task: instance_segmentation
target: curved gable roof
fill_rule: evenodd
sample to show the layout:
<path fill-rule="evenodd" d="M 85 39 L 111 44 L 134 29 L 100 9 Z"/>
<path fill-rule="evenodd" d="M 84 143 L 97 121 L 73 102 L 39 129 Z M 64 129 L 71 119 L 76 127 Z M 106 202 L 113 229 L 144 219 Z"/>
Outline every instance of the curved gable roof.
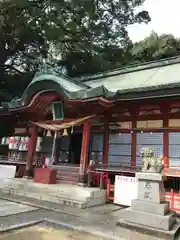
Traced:
<path fill-rule="evenodd" d="M 174 94 L 180 95 L 180 58 L 174 58 L 146 64 L 141 66 L 131 67 L 128 71 L 128 68 L 110 72 L 104 74 L 92 76 L 83 80 L 82 78 L 76 79 L 72 79 L 54 70 L 46 68 L 38 72 L 34 77 L 32 81 L 27 87 L 21 99 L 14 100 L 9 103 L 3 103 L 2 105 L 7 108 L 15 108 L 27 105 L 34 95 L 43 91 L 54 91 L 62 95 L 66 99 L 85 99 L 97 97 L 103 97 L 110 100 L 119 99 L 124 100 L 138 99 L 150 96 L 153 97 L 162 97 L 165 93 L 169 96 Z"/>

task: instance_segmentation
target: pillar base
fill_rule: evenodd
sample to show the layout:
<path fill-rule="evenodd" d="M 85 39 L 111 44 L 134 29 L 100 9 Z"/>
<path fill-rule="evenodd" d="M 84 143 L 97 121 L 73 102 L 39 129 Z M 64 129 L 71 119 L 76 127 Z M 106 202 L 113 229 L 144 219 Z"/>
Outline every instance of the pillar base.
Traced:
<path fill-rule="evenodd" d="M 24 174 L 23 178 L 30 179 L 32 179 L 34 174 L 32 173 L 34 173 L 33 168 L 29 169 L 26 169 Z"/>
<path fill-rule="evenodd" d="M 86 186 L 87 185 L 86 181 L 87 183 L 86 179 L 87 181 L 87 176 L 84 174 L 79 174 L 79 175 L 78 179 L 79 177 L 78 182 L 78 186 Z"/>
<path fill-rule="evenodd" d="M 87 185 L 88 187 L 92 187 L 91 184 L 92 180 L 92 176 L 91 172 L 88 172 L 87 175 Z"/>

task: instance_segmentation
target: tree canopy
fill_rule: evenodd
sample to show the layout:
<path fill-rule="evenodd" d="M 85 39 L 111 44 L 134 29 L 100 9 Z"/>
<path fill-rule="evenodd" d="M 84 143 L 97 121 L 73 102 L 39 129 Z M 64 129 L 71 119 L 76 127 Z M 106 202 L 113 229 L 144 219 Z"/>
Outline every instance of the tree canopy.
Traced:
<path fill-rule="evenodd" d="M 52 63 L 60 66 L 63 70 L 65 69 L 68 75 L 74 77 L 92 74 L 121 67 L 133 63 L 138 63 L 170 57 L 179 55 L 180 49 L 180 40 L 169 34 L 158 35 L 153 31 L 148 38 L 133 44 L 129 38 L 126 28 L 129 24 L 146 22 L 151 21 L 147 11 L 138 12 L 136 8 L 146 0 L 63 0 L 59 1 L 55 0 L 2 0 L 0 3 L 0 78 L 0 101 L 9 100 L 13 97 L 21 95 L 27 85 L 32 79 L 34 73 L 41 63 L 43 58 L 47 58 Z"/>
<path fill-rule="evenodd" d="M 133 44 L 131 43 L 128 47 L 124 48 L 114 45 L 110 45 L 106 48 L 100 49 L 98 54 L 92 56 L 85 53 L 73 53 L 75 54 L 69 53 L 66 58 L 61 61 L 61 64 L 65 66 L 68 74 L 71 76 L 76 76 L 96 73 L 102 71 L 112 70 L 116 68 L 120 68 L 127 65 L 141 63 L 173 57 L 180 55 L 180 39 L 176 38 L 170 34 L 165 34 L 159 35 L 153 31 L 150 35 L 143 40 Z"/>
<path fill-rule="evenodd" d="M 21 95 L 23 90 L 30 80 L 35 70 L 41 61 L 41 58 L 46 58 L 53 53 L 53 49 L 61 58 L 66 59 L 76 53 L 80 56 L 83 52 L 88 57 L 88 61 L 90 56 L 93 62 L 96 55 L 101 63 L 100 66 L 104 65 L 106 62 L 101 59 L 107 59 L 107 54 L 106 50 L 114 48 L 115 52 L 119 48 L 125 48 L 129 47 L 130 41 L 126 28 L 129 24 L 147 22 L 151 19 L 146 11 L 137 12 L 136 8 L 144 2 L 144 0 L 121 0 L 117 1 L 113 0 L 63 0 L 59 1 L 55 0 L 2 0 L 0 3 L 0 85 L 0 101 L 16 96 Z M 116 53 L 112 51 L 108 56 Z"/>
<path fill-rule="evenodd" d="M 175 38 L 173 35 L 169 34 L 164 34 L 159 36 L 157 33 L 153 32 L 147 38 L 134 44 L 131 50 L 132 57 L 133 61 L 141 62 L 145 62 L 155 60 L 176 56 L 180 54 L 180 39 Z"/>

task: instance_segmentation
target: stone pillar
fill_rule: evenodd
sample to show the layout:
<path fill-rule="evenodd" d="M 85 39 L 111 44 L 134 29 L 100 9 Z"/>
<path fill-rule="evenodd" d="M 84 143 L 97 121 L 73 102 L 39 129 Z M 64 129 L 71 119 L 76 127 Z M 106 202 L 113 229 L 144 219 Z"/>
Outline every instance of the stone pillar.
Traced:
<path fill-rule="evenodd" d="M 31 137 L 30 138 L 28 145 L 28 157 L 26 165 L 25 176 L 23 177 L 28 178 L 32 178 L 33 176 L 33 167 L 34 155 L 36 150 L 36 146 L 37 140 L 38 130 L 36 125 L 33 125 L 30 130 Z"/>
<path fill-rule="evenodd" d="M 174 212 L 169 212 L 169 203 L 165 201 L 165 194 L 163 186 L 163 181 L 165 177 L 161 174 L 155 173 L 137 173 L 136 176 L 138 183 L 138 198 L 132 201 L 132 206 L 122 211 L 122 219 L 116 224 L 118 225 L 132 229 L 134 228 L 137 232 L 138 230 L 141 232 L 143 231 L 148 233 L 148 229 L 150 233 L 157 232 L 167 232 L 171 230 L 176 221 Z"/>
<path fill-rule="evenodd" d="M 86 170 L 88 166 L 88 154 L 89 144 L 90 140 L 91 128 L 89 120 L 85 120 L 83 128 L 82 144 L 81 151 L 80 164 L 79 179 L 79 183 L 80 185 L 85 183 L 86 179 Z"/>

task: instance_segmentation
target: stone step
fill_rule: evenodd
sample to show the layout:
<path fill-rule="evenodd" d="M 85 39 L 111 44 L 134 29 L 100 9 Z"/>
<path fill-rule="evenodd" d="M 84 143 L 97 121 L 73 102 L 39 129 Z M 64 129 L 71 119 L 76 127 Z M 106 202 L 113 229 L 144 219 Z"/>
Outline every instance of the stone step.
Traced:
<path fill-rule="evenodd" d="M 79 172 L 74 172 L 66 171 L 68 172 L 64 171 L 66 172 L 62 171 L 57 171 L 57 176 L 60 175 L 66 175 L 64 176 L 68 175 L 77 176 L 79 175 Z"/>
<path fill-rule="evenodd" d="M 26 197 L 26 198 L 35 199 L 43 201 L 50 202 L 62 205 L 74 207 L 79 208 L 85 208 L 86 204 L 89 201 L 86 199 L 72 199 L 71 196 L 63 195 L 65 196 L 54 196 L 45 194 L 29 193 L 28 193 L 24 191 L 12 190 L 10 194 L 10 195 Z"/>
<path fill-rule="evenodd" d="M 79 168 L 75 167 L 67 167 L 59 166 L 61 167 L 57 166 L 59 167 L 55 167 L 53 168 L 57 170 L 57 172 L 71 172 L 74 173 L 72 172 L 79 173 Z"/>
<path fill-rule="evenodd" d="M 79 176 L 79 172 L 64 172 L 58 171 L 57 174 L 57 176 L 74 176 L 78 177 Z"/>
<path fill-rule="evenodd" d="M 81 197 L 80 197 L 64 194 L 61 196 L 55 196 L 43 193 L 44 194 L 40 193 L 31 192 L 16 190 L 12 190 L 7 194 L 10 196 L 16 196 L 25 197 L 31 199 L 42 200 L 40 201 L 51 202 L 57 204 L 73 207 L 78 208 L 86 208 L 98 205 L 101 205 L 105 203 L 105 198 L 101 197 L 94 198 L 90 198 L 86 197 L 87 198 Z M 3 194 L 4 193 L 8 193 L 5 191 L 1 190 Z M 73 199 L 74 198 L 76 199 Z"/>
<path fill-rule="evenodd" d="M 41 184 L 30 182 L 26 180 L 23 180 L 19 181 L 15 180 L 10 183 L 7 182 L 7 184 L 1 185 L 0 188 L 4 188 L 2 189 L 7 192 L 11 190 L 22 190 L 27 192 L 44 193 L 53 195 L 68 194 L 69 194 L 82 197 L 82 193 L 84 197 L 93 198 L 99 197 L 103 196 L 105 191 L 103 190 L 98 189 L 94 188 L 84 188 L 77 186 L 72 186 L 67 184 L 63 184 L 61 181 L 60 187 L 58 184 L 51 185 L 45 184 Z"/>
<path fill-rule="evenodd" d="M 37 195 L 44 195 L 54 197 L 59 197 L 63 196 L 64 198 L 73 199 L 75 198 L 76 199 L 80 200 L 85 201 L 86 199 L 92 197 L 88 194 L 84 193 L 80 194 L 81 193 L 77 193 L 74 191 L 65 191 L 61 190 L 57 191 L 47 190 L 43 189 L 39 190 L 36 188 L 35 189 L 27 188 L 17 189 L 12 187 L 8 189 L 9 194 L 10 193 L 15 192 L 17 195 L 22 193 L 24 196 L 24 194 L 31 195 L 31 194 L 36 196 Z M 4 192 L 7 192 L 7 189 L 3 189 Z"/>
<path fill-rule="evenodd" d="M 68 175 L 60 175 L 56 178 L 59 180 L 68 180 L 77 182 L 79 177 L 78 176 Z"/>
<path fill-rule="evenodd" d="M 61 178 L 66 179 L 66 178 L 69 179 L 70 178 L 76 180 L 80 177 L 79 176 L 78 174 L 57 174 L 56 178 L 59 179 L 63 179 Z"/>
<path fill-rule="evenodd" d="M 68 184 L 77 185 L 78 180 L 76 181 L 72 181 L 65 179 L 59 179 L 58 178 L 57 183 L 64 184 Z"/>
<path fill-rule="evenodd" d="M 105 190 L 102 190 L 94 188 L 85 188 L 74 185 L 70 182 L 71 184 L 66 184 L 62 181 L 61 184 L 51 184 L 53 185 L 34 183 L 32 180 L 18 179 L 5 180 L 7 179 L 1 181 L 0 188 L 1 192 L 9 195 L 26 197 L 30 199 L 38 199 L 38 200 L 71 206 L 79 208 L 91 207 L 92 206 L 104 204 L 106 201 L 105 194 Z M 67 179 L 66 182 L 67 183 Z"/>
<path fill-rule="evenodd" d="M 30 196 L 28 197 L 35 196 L 36 197 L 40 196 L 44 196 L 49 198 L 50 197 L 60 198 L 74 200 L 82 201 L 82 202 L 90 199 L 90 197 L 88 197 L 82 194 L 83 195 L 78 195 L 72 194 L 69 192 L 62 192 L 56 193 L 50 192 L 46 192 L 40 191 L 42 192 L 33 191 L 29 192 L 31 191 L 22 190 L 12 189 L 8 192 L 11 194 L 12 193 L 17 195 Z"/>
<path fill-rule="evenodd" d="M 68 184 L 77 184 L 79 176 L 79 168 L 74 168 L 60 167 L 57 171 L 57 176 L 56 176 L 58 183 L 59 181 L 61 182 L 65 184 L 65 183 Z"/>

